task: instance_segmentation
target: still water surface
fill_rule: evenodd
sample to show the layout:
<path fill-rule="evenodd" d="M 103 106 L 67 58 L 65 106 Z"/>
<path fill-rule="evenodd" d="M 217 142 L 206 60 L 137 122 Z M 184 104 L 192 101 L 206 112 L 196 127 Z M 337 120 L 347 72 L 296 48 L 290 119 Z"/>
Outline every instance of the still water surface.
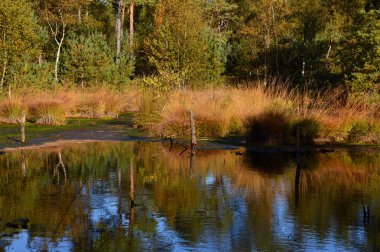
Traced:
<path fill-rule="evenodd" d="M 293 153 L 250 153 L 243 150 L 238 153 L 225 150 L 199 151 L 194 158 L 187 151 L 181 155 L 182 149 L 171 149 L 167 144 L 139 142 L 110 143 L 102 142 L 45 149 L 10 152 L 0 156 L 0 251 L 151 251 L 257 251 L 321 251 L 375 251 L 380 249 L 380 154 L 377 150 L 354 151 L 337 151 L 333 153 L 315 153 L 303 154 L 298 170 Z M 364 217 L 363 206 L 369 206 L 370 212 L 369 218 Z"/>

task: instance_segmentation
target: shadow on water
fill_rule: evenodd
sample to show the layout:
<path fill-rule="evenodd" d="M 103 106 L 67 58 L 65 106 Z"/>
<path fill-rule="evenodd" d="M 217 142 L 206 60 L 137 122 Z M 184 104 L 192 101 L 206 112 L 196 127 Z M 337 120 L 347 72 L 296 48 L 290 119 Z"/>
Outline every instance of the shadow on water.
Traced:
<path fill-rule="evenodd" d="M 244 150 L 201 150 L 194 153 L 167 144 L 140 142 L 108 143 L 101 142 L 44 149 L 9 152 L 0 156 L 0 248 L 12 251 L 29 250 L 74 250 L 78 251 L 205 250 L 373 250 L 379 246 L 380 232 L 380 200 L 378 194 L 380 187 L 380 153 L 372 151 L 355 152 L 343 151 L 332 153 L 304 153 L 298 157 L 293 153 L 255 153 Z M 367 214 L 363 217 L 363 205 Z"/>

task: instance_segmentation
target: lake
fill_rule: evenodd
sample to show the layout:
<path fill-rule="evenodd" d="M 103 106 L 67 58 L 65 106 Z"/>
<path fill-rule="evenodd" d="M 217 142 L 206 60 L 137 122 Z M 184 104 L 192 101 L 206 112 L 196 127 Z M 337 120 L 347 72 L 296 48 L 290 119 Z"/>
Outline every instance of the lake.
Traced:
<path fill-rule="evenodd" d="M 316 152 L 301 153 L 297 167 L 296 154 L 289 152 L 251 152 L 242 148 L 238 150 L 199 150 L 194 157 L 180 146 L 174 147 L 167 143 L 149 142 L 97 142 L 9 152 L 0 156 L 0 250 L 11 251 L 178 251 L 318 251 L 323 250 L 344 251 L 380 251 L 380 152 L 374 148 L 343 150 L 326 153 Z"/>

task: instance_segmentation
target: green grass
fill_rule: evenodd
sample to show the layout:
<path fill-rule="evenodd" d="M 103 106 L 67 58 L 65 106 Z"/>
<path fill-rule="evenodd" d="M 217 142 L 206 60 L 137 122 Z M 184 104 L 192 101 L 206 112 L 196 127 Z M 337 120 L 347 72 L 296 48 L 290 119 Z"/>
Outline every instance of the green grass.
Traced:
<path fill-rule="evenodd" d="M 123 114 L 117 119 L 99 119 L 77 118 L 69 118 L 64 125 L 58 125 L 54 126 L 50 125 L 41 125 L 33 123 L 27 122 L 26 125 L 26 136 L 27 142 L 34 139 L 47 137 L 55 133 L 59 133 L 64 131 L 75 130 L 82 130 L 98 128 L 106 129 L 115 126 L 123 126 L 122 129 L 125 129 L 125 133 L 129 136 L 141 136 L 141 132 L 137 129 L 127 128 L 127 127 L 132 121 L 132 114 Z M 0 147 L 12 147 L 19 146 L 19 143 L 12 139 L 20 140 L 20 126 L 17 124 L 0 124 Z"/>

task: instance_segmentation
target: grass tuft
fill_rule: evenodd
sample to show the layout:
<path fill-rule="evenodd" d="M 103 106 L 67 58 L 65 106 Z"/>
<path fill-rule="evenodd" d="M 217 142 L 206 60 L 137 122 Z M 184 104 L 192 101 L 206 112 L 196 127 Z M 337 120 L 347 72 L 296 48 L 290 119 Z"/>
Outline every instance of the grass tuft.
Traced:
<path fill-rule="evenodd" d="M 18 121 L 21 117 L 22 111 L 26 110 L 25 106 L 19 98 L 7 98 L 1 101 L 0 102 L 0 120 L 1 122 L 10 123 L 18 123 Z"/>
<path fill-rule="evenodd" d="M 47 98 L 49 99 L 38 99 L 34 101 L 29 104 L 29 120 L 34 121 L 38 124 L 55 125 L 61 125 L 65 123 L 66 119 L 66 111 L 65 104 L 61 101 L 56 100 Z"/>

